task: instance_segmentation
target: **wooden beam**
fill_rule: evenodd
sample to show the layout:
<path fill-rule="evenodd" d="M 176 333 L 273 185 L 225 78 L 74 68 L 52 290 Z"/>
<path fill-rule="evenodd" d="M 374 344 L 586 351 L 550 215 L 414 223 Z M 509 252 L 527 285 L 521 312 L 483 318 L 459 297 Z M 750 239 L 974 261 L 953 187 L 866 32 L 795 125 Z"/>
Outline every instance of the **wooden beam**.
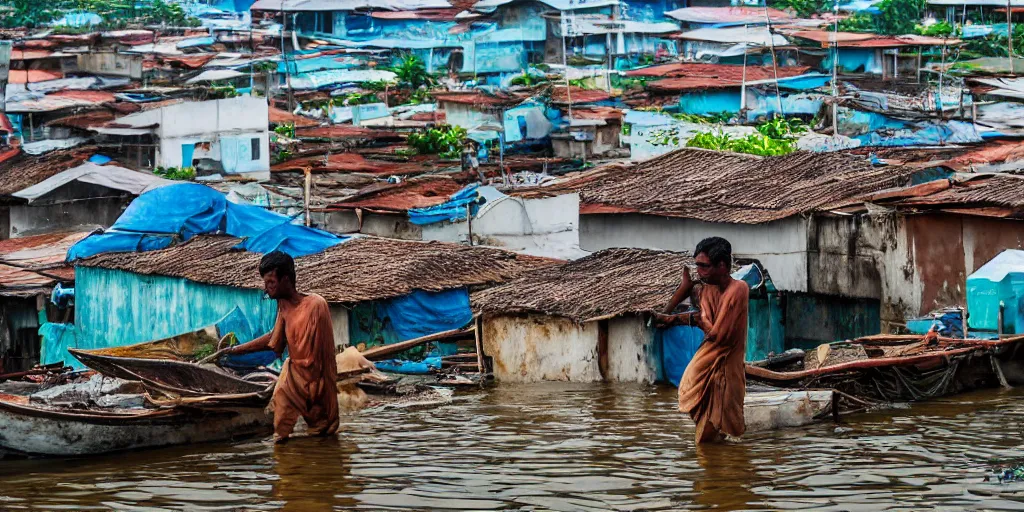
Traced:
<path fill-rule="evenodd" d="M 429 342 L 458 336 L 474 332 L 476 328 L 472 328 L 459 329 L 446 331 L 422 337 L 387 345 L 370 348 L 360 353 L 369 360 L 380 360 L 406 350 Z"/>

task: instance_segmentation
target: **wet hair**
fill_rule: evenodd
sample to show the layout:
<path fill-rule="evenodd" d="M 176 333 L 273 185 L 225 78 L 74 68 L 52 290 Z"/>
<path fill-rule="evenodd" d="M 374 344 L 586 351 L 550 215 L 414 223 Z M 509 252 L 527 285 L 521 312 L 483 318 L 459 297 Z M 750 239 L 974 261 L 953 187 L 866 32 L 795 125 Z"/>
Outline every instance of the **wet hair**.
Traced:
<path fill-rule="evenodd" d="M 264 276 L 273 270 L 279 279 L 288 276 L 293 284 L 296 282 L 295 264 L 293 258 L 289 255 L 281 251 L 273 251 L 264 255 L 261 260 L 259 266 L 260 275 Z"/>
<path fill-rule="evenodd" d="M 717 265 L 723 262 L 727 268 L 731 267 L 732 261 L 732 250 L 730 242 L 720 237 L 710 237 L 704 239 L 698 243 L 694 252 L 695 256 L 704 253 L 709 259 L 712 265 Z"/>

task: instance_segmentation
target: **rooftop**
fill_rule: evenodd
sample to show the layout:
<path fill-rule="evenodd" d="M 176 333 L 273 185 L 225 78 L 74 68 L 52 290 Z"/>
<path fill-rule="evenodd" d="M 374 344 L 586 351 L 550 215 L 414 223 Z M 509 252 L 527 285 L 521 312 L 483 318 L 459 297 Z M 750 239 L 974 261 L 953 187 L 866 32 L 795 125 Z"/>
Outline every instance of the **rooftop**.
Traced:
<path fill-rule="evenodd" d="M 915 169 L 892 166 L 872 166 L 867 158 L 844 154 L 798 152 L 786 156 L 764 157 L 733 153 L 684 148 L 634 165 L 614 164 L 572 177 L 555 187 L 562 189 L 575 189 L 581 193 L 581 214 L 606 213 L 639 213 L 725 223 L 760 224 L 814 211 L 868 193 L 908 184 Z"/>
<path fill-rule="evenodd" d="M 300 290 L 319 294 L 332 303 L 353 304 L 366 301 L 381 300 L 406 295 L 416 290 L 437 291 L 502 283 L 539 267 L 551 264 L 552 260 L 520 255 L 502 250 L 438 242 L 423 242 L 361 237 L 332 247 L 320 253 L 296 259 L 296 268 Z M 220 236 L 198 236 L 189 241 L 164 250 L 136 253 L 109 253 L 78 261 L 79 266 L 122 270 L 147 275 L 160 275 L 183 278 L 206 284 L 258 289 L 262 289 L 263 284 L 258 272 L 259 254 L 233 249 L 241 240 L 236 238 Z"/>
<path fill-rule="evenodd" d="M 331 208 L 350 209 L 362 208 L 372 210 L 395 212 L 405 212 L 413 208 L 424 208 L 441 204 L 447 201 L 451 195 L 462 189 L 463 185 L 446 176 L 426 176 L 421 178 L 404 181 L 398 184 L 382 183 L 371 185 L 350 198 L 331 205 Z"/>
<path fill-rule="evenodd" d="M 683 266 L 693 266 L 693 259 L 686 253 L 637 249 L 610 249 L 570 262 L 539 269 L 508 283 L 474 293 L 471 298 L 474 310 L 487 314 L 514 314 L 533 313 L 565 317 L 581 323 L 599 318 L 659 311 L 665 306 L 678 286 Z"/>
<path fill-rule="evenodd" d="M 981 174 L 963 177 L 959 179 L 937 180 L 914 186 L 889 190 L 862 196 L 847 203 L 844 207 L 835 209 L 844 212 L 866 212 L 866 203 L 910 213 L 930 211 L 1001 218 L 1024 219 L 1024 176 L 1019 176 L 1004 174 Z"/>

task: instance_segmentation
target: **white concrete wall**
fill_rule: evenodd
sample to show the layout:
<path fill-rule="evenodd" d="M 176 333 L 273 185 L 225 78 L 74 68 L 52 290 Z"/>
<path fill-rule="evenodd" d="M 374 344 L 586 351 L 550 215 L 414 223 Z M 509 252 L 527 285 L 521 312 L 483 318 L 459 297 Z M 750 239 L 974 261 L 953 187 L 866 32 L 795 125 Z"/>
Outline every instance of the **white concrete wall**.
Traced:
<path fill-rule="evenodd" d="M 102 75 L 120 76 L 138 79 L 142 79 L 144 55 L 130 54 L 108 52 L 95 52 L 76 55 L 78 71 Z"/>
<path fill-rule="evenodd" d="M 527 317 L 512 317 L 508 316 L 484 317 L 482 339 L 485 354 L 492 358 L 494 377 L 500 382 L 529 382 L 552 381 L 597 382 L 602 380 L 598 363 L 598 323 L 591 323 L 581 326 L 568 320 L 538 315 L 532 315 Z"/>
<path fill-rule="evenodd" d="M 442 102 L 439 107 L 445 112 L 446 118 L 446 123 L 453 126 L 459 126 L 470 130 L 488 123 L 501 124 L 501 120 L 497 113 L 487 112 L 482 112 L 475 106 L 451 102 Z M 470 59 L 471 57 L 467 54 L 465 58 Z"/>
<path fill-rule="evenodd" d="M 634 382 L 650 384 L 658 380 L 660 373 L 661 363 L 655 350 L 653 328 L 647 327 L 643 317 L 637 316 L 610 319 L 608 337 L 608 367 L 605 380 L 616 382 Z"/>
<path fill-rule="evenodd" d="M 348 347 L 350 339 L 349 334 L 349 310 L 343 306 L 338 304 L 331 304 L 330 310 L 336 354 Z"/>
<path fill-rule="evenodd" d="M 221 162 L 228 173 L 250 174 L 255 173 L 264 174 L 269 179 L 270 160 L 269 149 L 268 106 L 265 98 L 242 96 L 241 97 L 201 102 L 191 102 L 168 106 L 158 110 L 159 126 L 155 131 L 159 140 L 158 165 L 166 167 L 190 166 L 191 162 L 182 162 L 182 145 L 211 142 L 211 150 L 205 156 Z M 251 139 L 258 139 L 259 155 L 253 155 L 251 149 Z"/>
<path fill-rule="evenodd" d="M 472 229 L 475 244 L 499 247 L 530 255 L 568 259 L 577 258 L 587 254 L 580 249 L 579 232 L 579 195 L 574 193 L 547 198 L 526 199 L 510 196 L 499 199 L 484 206 L 473 220 Z M 445 222 L 422 226 L 422 239 L 462 243 L 468 241 L 469 227 L 467 222 L 450 223 Z"/>
<path fill-rule="evenodd" d="M 794 217 L 760 225 L 716 223 L 687 219 L 635 214 L 590 214 L 580 216 L 580 248 L 586 251 L 597 251 L 605 249 L 626 247 L 682 251 L 692 252 L 702 239 L 712 236 L 719 236 L 727 239 L 732 245 L 735 258 L 757 258 L 770 273 L 774 283 L 782 291 L 808 291 L 807 256 L 808 245 L 807 220 L 800 217 Z"/>

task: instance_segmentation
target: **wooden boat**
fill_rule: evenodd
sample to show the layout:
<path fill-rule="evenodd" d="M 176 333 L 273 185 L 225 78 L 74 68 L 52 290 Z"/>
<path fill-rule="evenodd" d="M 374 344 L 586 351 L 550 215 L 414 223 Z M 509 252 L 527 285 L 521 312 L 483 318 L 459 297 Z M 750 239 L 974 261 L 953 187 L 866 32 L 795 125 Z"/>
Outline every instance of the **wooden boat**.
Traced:
<path fill-rule="evenodd" d="M 830 344 L 795 360 L 786 357 L 748 364 L 746 370 L 748 380 L 776 387 L 805 389 L 814 388 L 830 388 L 860 399 L 883 401 L 906 401 L 921 400 L 970 390 L 1024 383 L 1024 351 L 1020 350 L 1024 336 L 1009 337 L 996 340 L 943 338 L 934 336 L 899 336 L 879 335 Z M 830 354 L 822 360 L 821 352 Z M 815 355 L 820 361 L 820 366 L 815 364 Z"/>
<path fill-rule="evenodd" d="M 212 368 L 189 362 L 170 359 L 149 359 L 109 355 L 106 349 L 88 351 L 69 348 L 69 352 L 90 368 L 110 377 L 143 382 L 146 386 L 181 396 L 204 396 L 224 394 L 258 393 L 266 388 L 266 382 L 252 382 Z"/>
<path fill-rule="evenodd" d="M 262 406 L 238 406 L 215 404 L 180 404 L 169 407 L 137 409 L 77 409 L 29 403 L 28 397 L 8 395 L 0 395 L 0 452 L 22 456 L 74 456 L 93 455 L 132 449 L 151 448 L 182 444 L 216 441 L 267 434 L 271 431 L 271 419 Z"/>

